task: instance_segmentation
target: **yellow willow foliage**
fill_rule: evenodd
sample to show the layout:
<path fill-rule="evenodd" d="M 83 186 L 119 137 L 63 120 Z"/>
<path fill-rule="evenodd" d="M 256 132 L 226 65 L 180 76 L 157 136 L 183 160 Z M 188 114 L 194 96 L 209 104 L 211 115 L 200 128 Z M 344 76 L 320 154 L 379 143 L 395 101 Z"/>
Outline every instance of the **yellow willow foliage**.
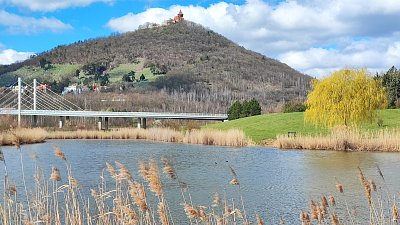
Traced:
<path fill-rule="evenodd" d="M 321 125 L 331 127 L 338 125 L 349 125 L 356 126 L 365 121 L 372 121 L 376 116 L 376 109 L 385 108 L 387 105 L 387 100 L 386 93 L 380 82 L 372 78 L 365 69 L 344 69 L 332 73 L 330 76 L 321 80 L 313 80 L 313 89 L 309 94 L 306 102 L 307 108 L 304 115 L 305 122 L 310 122 L 317 125 Z"/>

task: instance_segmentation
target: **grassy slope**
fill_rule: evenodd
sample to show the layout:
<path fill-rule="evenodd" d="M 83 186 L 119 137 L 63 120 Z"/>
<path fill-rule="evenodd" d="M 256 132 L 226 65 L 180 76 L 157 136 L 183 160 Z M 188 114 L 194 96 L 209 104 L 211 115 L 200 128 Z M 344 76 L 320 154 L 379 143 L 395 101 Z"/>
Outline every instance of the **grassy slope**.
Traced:
<path fill-rule="evenodd" d="M 51 81 L 53 80 L 60 81 L 62 77 L 74 77 L 75 71 L 81 67 L 81 65 L 75 64 L 52 64 L 53 67 L 47 70 L 42 69 L 38 67 L 29 67 L 25 66 L 13 72 L 8 73 L 1 76 L 0 86 L 4 86 L 9 85 L 15 82 L 16 77 L 21 77 L 25 81 L 33 80 L 35 78 L 41 78 L 41 80 L 46 80 Z M 151 73 L 150 68 L 138 69 L 136 64 L 122 64 L 117 67 L 113 69 L 109 72 L 110 76 L 110 83 L 118 83 L 122 81 L 123 75 L 128 73 L 132 70 L 136 72 L 136 79 L 140 79 L 139 78 L 142 73 L 149 81 L 155 80 L 159 75 L 155 75 Z"/>
<path fill-rule="evenodd" d="M 257 142 L 267 139 L 273 139 L 280 134 L 286 134 L 290 131 L 294 131 L 298 133 L 307 134 L 323 134 L 328 132 L 328 129 L 315 127 L 309 124 L 305 124 L 303 113 L 277 113 L 275 114 L 267 114 L 230 121 L 223 123 L 218 123 L 206 126 L 209 128 L 225 130 L 234 128 L 241 129 L 250 137 Z M 400 110 L 383 110 L 378 112 L 378 117 L 383 119 L 384 128 L 379 128 L 375 122 L 362 125 L 362 129 L 369 130 L 375 130 L 389 128 L 400 128 Z"/>
<path fill-rule="evenodd" d="M 135 79 L 139 79 L 142 73 L 149 81 L 151 81 L 155 80 L 158 76 L 153 74 L 150 70 L 150 68 L 148 68 L 138 69 L 138 64 L 120 64 L 119 66 L 113 69 L 109 72 L 110 76 L 110 82 L 113 83 L 117 83 L 122 81 L 122 78 L 124 74 L 128 74 L 132 69 L 135 73 Z"/>
<path fill-rule="evenodd" d="M 1 76 L 1 79 L 5 81 L 0 84 L 1 86 L 6 85 L 10 82 L 15 80 L 17 76 L 20 77 L 25 81 L 41 78 L 42 80 L 46 80 L 50 81 L 54 80 L 59 81 L 64 77 L 70 77 L 74 75 L 76 70 L 80 67 L 80 65 L 66 64 L 53 64 L 51 68 L 47 70 L 37 67 L 29 67 L 25 66 L 13 72 L 7 73 Z"/>

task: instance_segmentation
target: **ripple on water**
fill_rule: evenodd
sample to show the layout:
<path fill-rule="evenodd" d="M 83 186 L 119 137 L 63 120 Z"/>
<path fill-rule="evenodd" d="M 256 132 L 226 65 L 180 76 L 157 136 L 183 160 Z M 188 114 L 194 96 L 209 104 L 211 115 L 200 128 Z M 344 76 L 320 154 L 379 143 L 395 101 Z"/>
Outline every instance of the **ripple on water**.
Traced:
<path fill-rule="evenodd" d="M 27 145 L 22 147 L 26 175 L 34 170 L 35 163 L 28 156 L 34 151 L 39 157 L 36 164 L 43 168 L 45 173 L 49 176 L 52 165 L 60 167 L 61 171 L 65 171 L 65 165 L 53 155 L 52 145 L 56 144 L 64 151 L 68 161 L 72 166 L 73 173 L 85 189 L 96 188 L 106 163 L 118 161 L 126 165 L 137 178 L 137 164 L 139 160 L 160 159 L 162 155 L 169 157 L 172 161 L 180 179 L 188 184 L 190 193 L 194 203 L 201 205 L 210 205 L 214 192 L 219 192 L 222 197 L 225 193 L 228 198 L 243 195 L 247 212 L 252 218 L 256 212 L 264 216 L 268 216 L 270 221 L 278 221 L 283 216 L 288 224 L 297 223 L 300 210 L 308 208 L 308 203 L 311 198 L 320 198 L 321 194 L 335 194 L 338 204 L 343 204 L 345 198 L 351 206 L 365 206 L 366 202 L 363 191 L 357 177 L 357 166 L 361 167 L 366 175 L 380 181 L 376 167 L 377 163 L 383 172 L 388 185 L 393 192 L 400 186 L 400 178 L 397 173 L 400 169 L 400 154 L 394 153 L 350 153 L 326 151 L 282 151 L 270 148 L 258 147 L 235 148 L 167 143 L 158 143 L 142 141 L 120 140 L 54 140 L 43 144 Z M 168 199 L 171 205 L 179 205 L 172 210 L 178 215 L 176 221 L 180 224 L 184 224 L 185 218 L 180 206 L 181 201 L 177 183 L 164 179 Z M 22 179 L 18 153 L 13 147 L 3 147 L 10 177 L 17 182 Z M 232 176 L 229 165 L 236 171 L 240 185 L 240 193 L 237 186 L 228 185 Z M 337 194 L 335 184 L 335 177 L 343 184 L 347 198 Z M 31 175 L 27 179 L 28 184 L 34 182 Z M 0 167 L 0 172 L 4 174 L 4 168 Z M 22 189 L 21 184 L 17 186 Z M 61 175 L 65 178 L 65 173 Z"/>

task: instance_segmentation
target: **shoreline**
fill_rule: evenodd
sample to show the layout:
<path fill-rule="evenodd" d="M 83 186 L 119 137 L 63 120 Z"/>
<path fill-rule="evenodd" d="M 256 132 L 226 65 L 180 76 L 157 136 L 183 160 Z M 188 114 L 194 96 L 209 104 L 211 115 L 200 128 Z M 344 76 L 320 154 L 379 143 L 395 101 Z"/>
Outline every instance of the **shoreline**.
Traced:
<path fill-rule="evenodd" d="M 400 130 L 396 129 L 376 131 L 362 131 L 354 129 L 341 129 L 337 130 L 333 130 L 330 134 L 324 135 L 300 135 L 296 137 L 289 137 L 282 135 L 278 136 L 274 146 L 280 149 L 296 149 L 300 150 L 304 149 L 311 150 L 325 150 L 334 151 L 357 152 L 400 152 Z"/>
<path fill-rule="evenodd" d="M 209 129 L 203 130 L 179 131 L 167 128 L 151 128 L 147 129 L 127 128 L 122 128 L 108 131 L 88 130 L 66 131 L 47 131 L 41 128 L 24 128 L 0 133 L 0 146 L 20 144 L 28 144 L 41 143 L 46 140 L 59 139 L 61 140 L 70 139 L 116 140 L 144 140 L 164 142 L 190 144 L 197 144 L 234 147 L 241 147 L 253 145 L 251 139 L 247 138 L 242 131 L 234 129 L 226 131 L 213 130 Z"/>
<path fill-rule="evenodd" d="M 48 131 L 42 128 L 24 128 L 0 133 L 0 146 L 7 146 L 16 145 L 15 137 L 18 137 L 18 144 L 29 144 L 42 143 L 48 140 L 119 140 L 144 140 L 168 143 L 195 144 L 234 147 L 256 146 L 276 148 L 282 150 L 311 150 L 332 151 L 355 152 L 400 152 L 400 130 L 389 130 L 378 132 L 363 132 L 352 130 L 348 130 L 332 131 L 332 133 L 327 135 L 299 135 L 296 137 L 288 137 L 284 135 L 277 136 L 277 139 L 268 139 L 258 143 L 253 142 L 250 138 L 246 137 L 243 131 L 237 130 L 232 130 L 224 131 L 207 129 L 203 130 L 179 131 L 167 128 L 151 128 L 147 129 L 127 128 L 122 128 L 108 131 L 88 130 L 64 131 Z"/>

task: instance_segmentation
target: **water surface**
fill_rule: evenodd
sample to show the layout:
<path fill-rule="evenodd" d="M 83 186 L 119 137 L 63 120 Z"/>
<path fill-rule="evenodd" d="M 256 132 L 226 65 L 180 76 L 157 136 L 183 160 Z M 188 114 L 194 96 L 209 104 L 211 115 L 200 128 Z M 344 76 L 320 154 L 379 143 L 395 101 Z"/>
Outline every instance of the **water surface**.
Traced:
<path fill-rule="evenodd" d="M 63 170 L 65 164 L 53 154 L 52 146 L 57 145 L 64 151 L 68 161 L 72 166 L 73 173 L 86 191 L 96 188 L 107 161 L 111 163 L 118 161 L 126 165 L 137 178 L 137 164 L 139 160 L 159 159 L 163 156 L 169 157 L 173 162 L 179 178 L 189 185 L 189 191 L 195 204 L 207 206 L 211 205 L 213 193 L 218 192 L 223 196 L 225 192 L 228 200 L 243 194 L 247 214 L 252 218 L 256 212 L 275 224 L 282 216 L 289 225 L 300 221 L 298 217 L 300 210 L 308 208 L 309 199 L 318 198 L 323 194 L 336 196 L 338 203 L 343 205 L 345 198 L 351 207 L 357 207 L 358 213 L 363 215 L 366 202 L 363 191 L 357 176 L 357 167 L 361 167 L 367 176 L 377 181 L 380 186 L 384 186 L 375 166 L 379 165 L 384 175 L 389 191 L 394 194 L 400 190 L 400 177 L 398 173 L 400 169 L 400 153 L 379 153 L 319 151 L 299 151 L 295 150 L 285 151 L 264 147 L 256 147 L 234 148 L 197 145 L 192 145 L 123 140 L 53 140 L 42 144 L 28 145 L 22 146 L 22 153 L 28 185 L 32 183 L 32 176 L 35 164 L 42 167 L 49 178 L 52 165 L 56 166 Z M 6 160 L 10 178 L 15 181 L 19 189 L 23 188 L 21 180 L 21 171 L 18 151 L 13 147 L 2 147 Z M 176 183 L 163 178 L 167 199 L 171 205 L 176 205 L 172 212 L 176 214 L 178 224 L 184 224 L 184 219 L 180 196 Z M 236 186 L 228 185 L 232 177 L 229 166 L 233 167 L 241 185 L 241 193 Z M 335 185 L 335 177 L 343 184 L 346 196 L 341 196 L 337 193 Z M 38 158 L 35 162 L 29 156 L 33 153 L 37 154 Z M 0 174 L 4 174 L 4 168 L 0 167 Z"/>

